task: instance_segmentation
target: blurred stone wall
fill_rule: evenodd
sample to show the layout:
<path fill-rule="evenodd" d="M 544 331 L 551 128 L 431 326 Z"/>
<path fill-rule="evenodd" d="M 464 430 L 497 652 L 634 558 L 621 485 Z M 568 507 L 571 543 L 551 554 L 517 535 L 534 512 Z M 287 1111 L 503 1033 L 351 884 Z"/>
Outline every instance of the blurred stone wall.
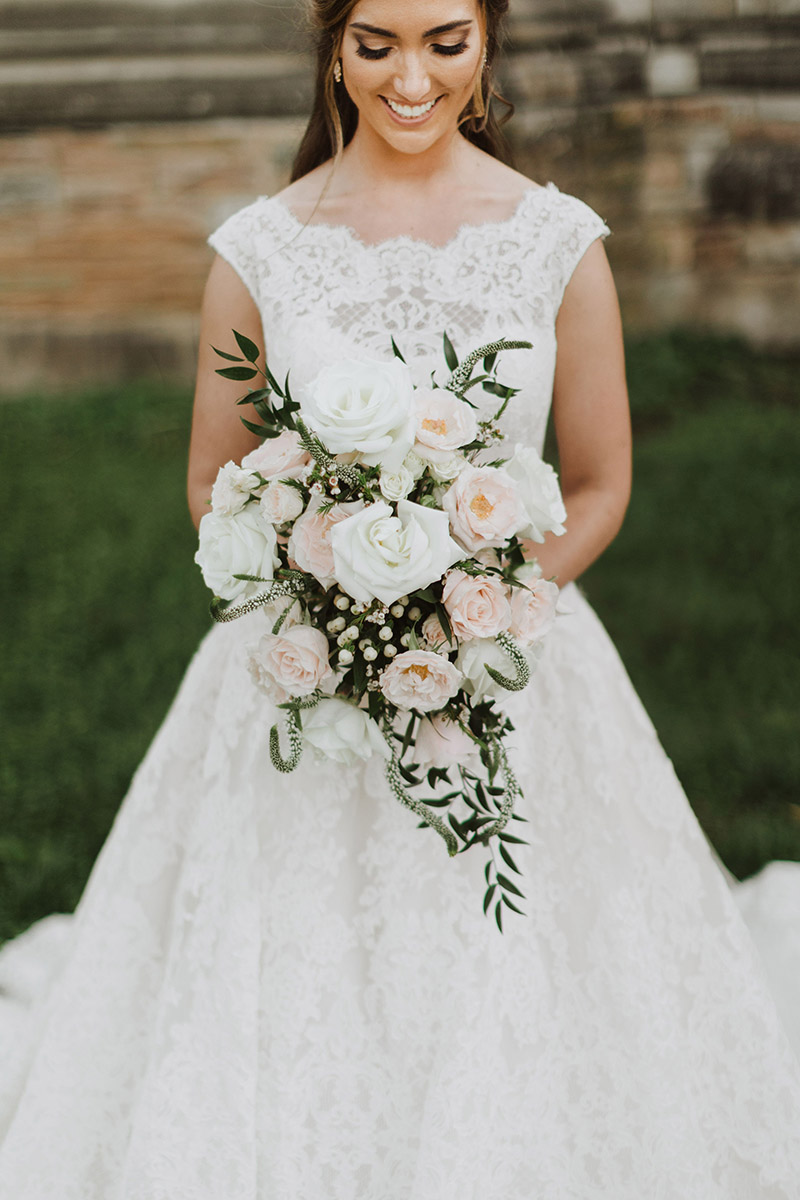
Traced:
<path fill-rule="evenodd" d="M 285 181 L 310 98 L 310 69 L 300 5 L 234 0 L 0 0 L 0 393 L 119 380 L 149 373 L 191 379 L 202 285 L 211 259 L 204 237 L 221 219 L 257 194 L 275 192 Z M 653 329 L 683 324 L 740 332 L 762 344 L 800 346 L 800 0 L 512 0 L 511 40 L 501 82 L 518 109 L 510 130 L 521 170 L 583 197 L 609 221 L 615 234 L 608 244 L 629 329 Z"/>

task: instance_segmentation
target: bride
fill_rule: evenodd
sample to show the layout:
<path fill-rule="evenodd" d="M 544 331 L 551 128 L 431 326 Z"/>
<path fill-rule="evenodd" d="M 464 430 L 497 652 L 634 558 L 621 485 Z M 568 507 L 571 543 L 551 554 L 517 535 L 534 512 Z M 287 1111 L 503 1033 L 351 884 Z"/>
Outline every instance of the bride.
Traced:
<path fill-rule="evenodd" d="M 520 847 L 527 915 L 508 919 L 503 935 L 481 914 L 482 862 L 469 852 L 451 861 L 390 797 L 374 759 L 357 768 L 305 760 L 290 778 L 272 770 L 266 736 L 275 712 L 246 675 L 245 650 L 265 626 L 262 612 L 213 629 L 200 647 L 97 861 L 49 988 L 9 1036 L 1 1093 L 0 1197 L 17 1200 L 494 1200 L 789 1200 L 800 1196 L 800 1073 L 752 942 L 724 879 L 610 642 L 574 582 L 619 530 L 630 488 L 630 439 L 618 306 L 602 243 L 608 227 L 582 201 L 524 178 L 505 164 L 490 99 L 504 0 L 316 0 L 319 55 L 315 108 L 288 189 L 240 210 L 210 238 L 217 253 L 206 291 L 189 474 L 189 507 L 199 523 L 219 466 L 254 449 L 211 347 L 230 348 L 232 327 L 267 346 L 272 369 L 299 390 L 326 364 L 342 357 L 388 358 L 393 336 L 420 381 L 437 368 L 443 330 L 464 351 L 499 336 L 532 340 L 535 349 L 505 355 L 504 381 L 521 389 L 502 418 L 506 434 L 541 448 L 552 400 L 569 532 L 537 549 L 542 569 L 562 586 L 561 611 L 533 684 L 510 700 L 513 763 L 524 789 L 527 846 Z M 25 954 L 24 937 L 6 955 L 6 981 Z"/>

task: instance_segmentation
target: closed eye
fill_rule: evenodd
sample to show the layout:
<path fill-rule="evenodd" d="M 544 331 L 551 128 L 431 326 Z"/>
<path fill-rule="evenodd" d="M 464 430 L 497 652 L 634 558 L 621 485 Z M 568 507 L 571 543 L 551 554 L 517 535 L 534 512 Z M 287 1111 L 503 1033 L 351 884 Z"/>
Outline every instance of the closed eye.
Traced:
<path fill-rule="evenodd" d="M 389 53 L 392 47 L 371 48 L 359 41 L 356 52 L 360 57 L 372 61 L 384 59 Z M 437 55 L 448 57 L 459 55 L 467 49 L 466 40 L 456 44 L 433 44 L 431 48 Z"/>

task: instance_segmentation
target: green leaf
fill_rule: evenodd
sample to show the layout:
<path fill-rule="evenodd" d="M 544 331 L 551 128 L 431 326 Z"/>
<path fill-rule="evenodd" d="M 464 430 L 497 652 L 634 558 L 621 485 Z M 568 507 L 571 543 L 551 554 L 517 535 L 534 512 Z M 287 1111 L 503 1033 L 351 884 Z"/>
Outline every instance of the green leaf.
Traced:
<path fill-rule="evenodd" d="M 491 903 L 492 898 L 496 889 L 496 884 L 491 884 L 488 888 L 485 895 L 483 903 L 483 912 L 486 914 Z"/>
<path fill-rule="evenodd" d="M 495 907 L 495 916 L 496 922 L 501 933 L 503 932 L 502 923 L 502 918 L 501 914 L 502 910 L 502 906 L 500 901 L 498 901 Z"/>
<path fill-rule="evenodd" d="M 500 840 L 515 844 L 527 845 L 528 843 L 523 839 L 519 838 L 504 831 L 501 831 L 497 834 Z"/>
<path fill-rule="evenodd" d="M 255 424 L 242 417 L 240 419 L 243 425 L 251 432 L 260 437 L 277 436 L 277 432 L 271 435 L 266 426 Z"/>
<path fill-rule="evenodd" d="M 235 362 L 239 362 L 243 361 L 241 356 L 235 356 L 212 346 L 212 348 L 217 355 L 228 361 Z"/>
<path fill-rule="evenodd" d="M 405 364 L 406 360 L 400 351 L 393 337 L 391 339 L 391 344 L 394 355 L 401 361 Z"/>
<path fill-rule="evenodd" d="M 525 915 L 525 913 L 514 904 L 508 897 L 505 893 L 501 893 L 501 901 L 505 904 L 516 913 L 519 915 Z"/>
<path fill-rule="evenodd" d="M 214 372 L 227 379 L 237 381 L 242 381 L 249 380 L 257 376 L 258 372 L 254 369 L 249 367 L 232 367 L 218 369 Z"/>
<path fill-rule="evenodd" d="M 497 880 L 503 889 L 507 890 L 524 899 L 524 895 L 516 885 L 505 875 L 498 873 L 497 876 Z"/>
<path fill-rule="evenodd" d="M 493 370 L 497 357 L 497 353 L 495 352 L 484 357 L 483 362 L 484 368 L 487 372 L 491 372 Z"/>
<path fill-rule="evenodd" d="M 264 370 L 264 374 L 271 390 L 279 397 L 284 398 L 284 393 L 271 371 L 267 363 L 265 361 Z"/>
<path fill-rule="evenodd" d="M 521 874 L 509 852 L 501 842 L 499 848 L 501 857 L 512 870 L 518 874 Z"/>
<path fill-rule="evenodd" d="M 457 368 L 459 361 L 454 348 L 446 332 L 443 335 L 443 341 L 444 355 L 449 368 L 452 372 Z"/>
<path fill-rule="evenodd" d="M 271 402 L 272 388 L 261 388 L 250 392 L 247 396 L 242 398 L 242 400 L 236 403 L 247 402 L 255 404 L 261 402 Z"/>
<path fill-rule="evenodd" d="M 436 613 L 441 625 L 448 643 L 453 643 L 455 640 L 448 614 L 444 606 L 441 602 L 437 602 L 435 608 Z"/>
<path fill-rule="evenodd" d="M 238 345 L 247 361 L 254 363 L 257 361 L 260 355 L 260 349 L 253 341 L 244 335 L 234 330 L 233 333 Z"/>

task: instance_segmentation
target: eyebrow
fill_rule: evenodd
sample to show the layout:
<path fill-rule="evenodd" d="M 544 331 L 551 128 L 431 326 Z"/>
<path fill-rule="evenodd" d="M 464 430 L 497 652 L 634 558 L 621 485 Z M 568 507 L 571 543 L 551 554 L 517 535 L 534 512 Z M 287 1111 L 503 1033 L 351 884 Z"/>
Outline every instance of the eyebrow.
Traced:
<path fill-rule="evenodd" d="M 471 18 L 453 21 L 433 28 L 423 33 L 423 38 L 427 38 L 470 26 L 472 22 Z M 397 34 L 382 28 L 359 22 L 353 22 L 350 27 L 356 29 L 382 37 L 397 40 Z"/>

